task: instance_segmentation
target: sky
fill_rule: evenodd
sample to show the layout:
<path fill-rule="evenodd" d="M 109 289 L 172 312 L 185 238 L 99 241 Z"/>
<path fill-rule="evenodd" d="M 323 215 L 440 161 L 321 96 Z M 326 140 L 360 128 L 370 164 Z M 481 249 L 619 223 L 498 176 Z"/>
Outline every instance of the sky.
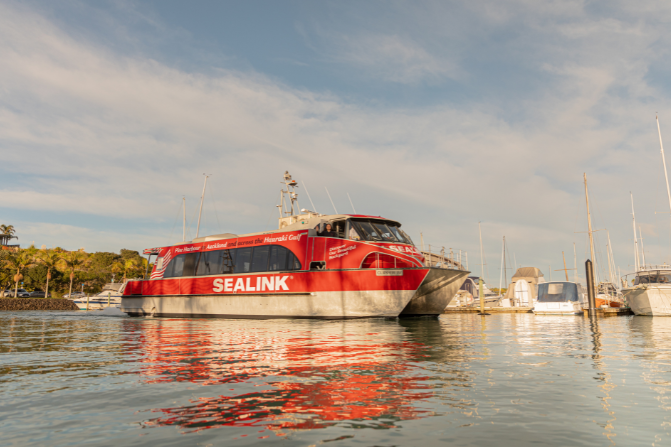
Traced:
<path fill-rule="evenodd" d="M 209 174 L 200 234 L 245 233 L 276 229 L 281 176 L 287 169 L 299 183 L 299 206 L 333 213 L 327 189 L 339 213 L 353 212 L 348 193 L 358 213 L 384 216 L 401 222 L 416 243 L 467 252 L 471 271 L 481 273 L 479 222 L 482 231 L 485 276 L 490 286 L 499 286 L 502 238 L 507 242 L 508 279 L 516 266 L 538 266 L 547 278 L 560 279 L 564 251 L 568 268 L 574 266 L 574 242 L 579 266 L 589 255 L 583 174 L 587 174 L 599 264 L 605 266 L 608 235 L 621 273 L 633 271 L 632 192 L 647 263 L 671 263 L 671 219 L 655 117 L 659 113 L 661 131 L 671 144 L 671 57 L 671 3 L 647 1 L 330 1 L 137 1 L 0 0 L 0 223 L 15 225 L 20 244 L 97 251 L 137 250 L 180 242 L 182 197 L 186 199 L 188 238 L 195 237 L 198 208 L 205 174 Z"/>

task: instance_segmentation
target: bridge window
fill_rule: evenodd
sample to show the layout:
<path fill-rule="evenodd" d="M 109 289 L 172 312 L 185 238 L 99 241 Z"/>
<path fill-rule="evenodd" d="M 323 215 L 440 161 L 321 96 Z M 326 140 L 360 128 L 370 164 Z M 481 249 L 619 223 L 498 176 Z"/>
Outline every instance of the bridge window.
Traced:
<path fill-rule="evenodd" d="M 237 248 L 236 251 L 236 260 L 234 268 L 234 273 L 246 273 L 250 271 L 251 264 L 253 247 Z"/>
<path fill-rule="evenodd" d="M 250 271 L 255 272 L 261 272 L 268 271 L 269 255 L 270 246 L 260 246 L 253 249 L 253 253 L 251 269 Z"/>

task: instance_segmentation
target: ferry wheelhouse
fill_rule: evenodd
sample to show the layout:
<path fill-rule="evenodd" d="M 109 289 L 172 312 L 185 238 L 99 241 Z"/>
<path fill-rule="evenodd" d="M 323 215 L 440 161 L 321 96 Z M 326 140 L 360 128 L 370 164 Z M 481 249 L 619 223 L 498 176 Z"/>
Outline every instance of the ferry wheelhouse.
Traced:
<path fill-rule="evenodd" d="M 230 234 L 212 235 L 173 245 L 145 250 L 145 254 L 156 257 L 149 280 L 128 281 L 123 294 L 121 310 L 133 316 L 260 318 L 338 318 L 395 317 L 402 315 L 437 315 L 443 311 L 469 272 L 461 270 L 425 267 L 422 255 L 397 221 L 377 216 L 350 214 L 325 215 L 306 210 L 296 213 L 296 183 L 287 172 L 284 181 L 288 190 L 282 192 L 289 196 L 290 210 L 285 212 L 285 200 L 280 207 L 281 216 L 278 230 L 240 235 Z"/>

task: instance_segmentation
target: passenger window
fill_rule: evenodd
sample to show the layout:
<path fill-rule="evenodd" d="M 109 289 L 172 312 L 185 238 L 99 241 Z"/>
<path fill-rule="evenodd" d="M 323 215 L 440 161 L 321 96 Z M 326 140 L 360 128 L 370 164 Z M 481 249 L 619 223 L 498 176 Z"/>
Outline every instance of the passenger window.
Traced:
<path fill-rule="evenodd" d="M 301 268 L 301 264 L 298 259 L 291 251 L 287 250 L 288 254 L 287 259 L 287 269 L 290 270 L 300 270 Z"/>
<path fill-rule="evenodd" d="M 384 240 L 393 242 L 397 242 L 397 240 L 392 232 L 388 229 L 386 225 L 382 223 L 374 223 L 372 224 L 378 231 L 378 232 Z"/>
<path fill-rule="evenodd" d="M 270 247 L 270 254 L 269 271 L 278 271 L 287 270 L 287 251 L 284 247 L 275 245 Z"/>
<path fill-rule="evenodd" d="M 176 255 L 169 263 L 163 276 L 165 278 L 177 277 L 181 277 L 183 272 L 184 260 L 184 254 L 180 255 Z"/>
<path fill-rule="evenodd" d="M 200 260 L 197 267 L 196 275 L 200 276 L 203 275 L 213 275 L 220 274 L 223 270 L 223 254 L 225 250 L 217 251 L 205 252 L 201 253 Z"/>
<path fill-rule="evenodd" d="M 222 260 L 223 264 L 222 269 L 222 273 L 227 274 L 234 273 L 235 260 L 236 256 L 236 249 L 232 249 L 230 250 L 222 250 Z"/>
<path fill-rule="evenodd" d="M 362 221 L 358 222 L 357 223 L 362 230 L 367 240 L 381 240 L 380 236 L 373 226 L 369 222 Z"/>
<path fill-rule="evenodd" d="M 236 257 L 235 262 L 234 273 L 245 273 L 250 271 L 252 254 L 252 247 L 247 247 L 245 248 L 240 248 L 236 249 Z"/>
<path fill-rule="evenodd" d="M 253 249 L 253 256 L 251 270 L 249 271 L 256 272 L 261 272 L 268 271 L 269 253 L 269 246 L 260 246 Z"/>
<path fill-rule="evenodd" d="M 357 229 L 353 222 L 350 221 L 349 226 L 349 228 L 348 239 L 356 241 L 362 240 L 363 239 L 360 232 Z"/>
<path fill-rule="evenodd" d="M 333 228 L 333 230 L 336 234 L 338 238 L 345 238 L 345 227 L 346 221 L 337 221 L 332 224 Z"/>
<path fill-rule="evenodd" d="M 184 264 L 183 269 L 182 276 L 195 276 L 196 269 L 198 262 L 199 257 L 201 253 L 197 252 L 195 253 L 190 253 L 180 256 L 184 256 Z"/>

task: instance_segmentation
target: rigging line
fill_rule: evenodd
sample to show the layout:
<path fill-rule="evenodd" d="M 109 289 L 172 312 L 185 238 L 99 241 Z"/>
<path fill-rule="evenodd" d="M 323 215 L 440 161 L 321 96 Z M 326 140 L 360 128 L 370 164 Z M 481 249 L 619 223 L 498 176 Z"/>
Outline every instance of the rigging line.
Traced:
<path fill-rule="evenodd" d="M 315 207 L 313 202 L 312 201 L 305 183 L 304 180 L 301 180 L 302 183 L 308 197 L 312 206 L 312 210 L 316 213 L 317 211 Z"/>
<path fill-rule="evenodd" d="M 220 222 L 218 218 L 218 215 L 216 207 L 216 202 L 212 196 L 212 192 L 210 191 L 209 197 L 213 207 L 219 230 L 220 234 L 221 233 L 223 232 Z"/>

